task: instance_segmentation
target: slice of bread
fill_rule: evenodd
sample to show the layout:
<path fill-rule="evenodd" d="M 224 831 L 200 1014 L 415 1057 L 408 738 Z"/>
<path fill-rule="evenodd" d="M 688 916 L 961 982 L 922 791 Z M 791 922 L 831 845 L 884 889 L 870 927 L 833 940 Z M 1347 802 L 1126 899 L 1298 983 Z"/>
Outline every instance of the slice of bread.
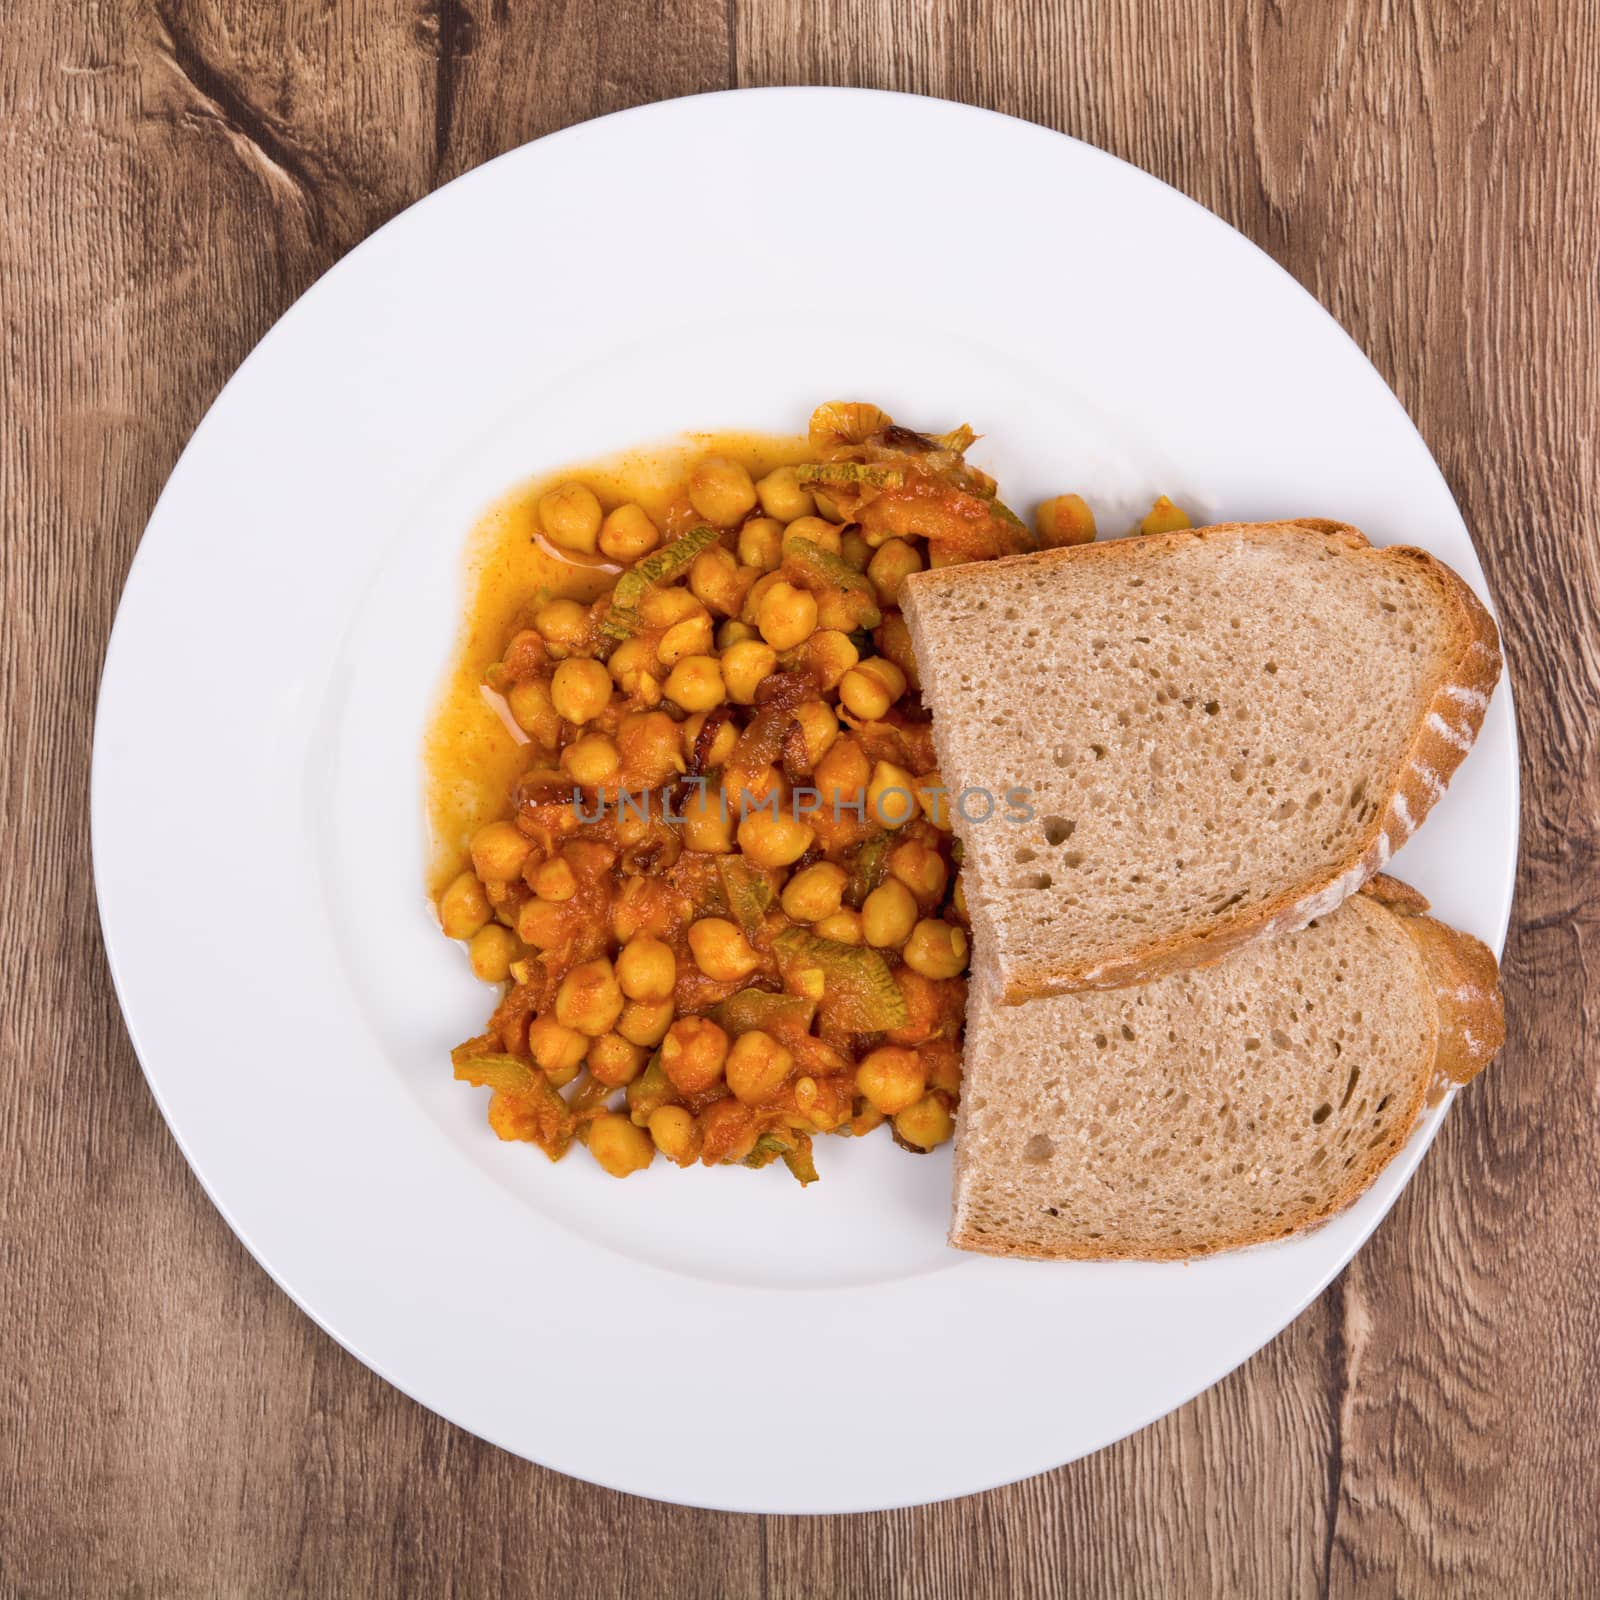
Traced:
<path fill-rule="evenodd" d="M 1375 549 L 1352 527 L 1310 520 L 1206 527 L 933 570 L 908 578 L 902 596 L 966 868 L 976 939 L 1007 1003 L 1087 987 L 1115 987 L 1213 959 L 1250 939 L 1285 933 L 1332 909 L 1382 866 L 1422 821 L 1476 737 L 1501 667 L 1495 623 L 1459 576 L 1417 548 Z M 1031 821 L 1011 823 L 1007 793 L 1030 790 Z"/>
<path fill-rule="evenodd" d="M 968 1004 L 963 1088 L 957 1128 L 952 1245 L 969 1250 L 1031 1258 L 1168 1259 L 1195 1256 L 1283 1237 L 1320 1223 L 1353 1201 L 1402 1147 L 1429 1097 L 1472 1077 L 1496 1052 L 1505 1037 L 1495 958 L 1481 943 L 1424 915 L 1428 903 L 1401 883 L 1383 876 L 1299 932 L 1235 951 L 1219 962 L 1118 991 L 1081 991 L 1013 1007 L 976 988 Z"/>

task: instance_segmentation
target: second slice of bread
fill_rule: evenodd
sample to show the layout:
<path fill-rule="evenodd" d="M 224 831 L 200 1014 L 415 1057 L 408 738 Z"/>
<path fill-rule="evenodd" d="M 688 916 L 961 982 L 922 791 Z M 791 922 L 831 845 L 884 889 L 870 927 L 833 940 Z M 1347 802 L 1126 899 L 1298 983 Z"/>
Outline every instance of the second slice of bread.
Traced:
<path fill-rule="evenodd" d="M 1504 1032 L 1494 956 L 1477 941 L 1425 916 L 1426 901 L 1402 884 L 1380 876 L 1367 890 L 1295 934 L 1234 952 L 1216 964 L 1115 991 L 1083 991 L 1011 1008 L 976 989 L 969 1001 L 951 1242 L 958 1247 L 1001 1255 L 1088 1259 L 1189 1257 L 1290 1235 L 1328 1218 L 1362 1193 L 1405 1142 L 1431 1089 L 1469 1080 L 1499 1048 Z"/>
<path fill-rule="evenodd" d="M 1476 737 L 1500 670 L 1498 634 L 1486 610 L 1455 573 L 1417 548 L 1373 549 L 1356 529 L 1328 521 L 1221 525 L 934 570 L 908 578 L 902 595 L 966 869 L 977 947 L 1003 1001 L 1137 982 L 1216 958 L 1246 941 L 1298 929 L 1360 888 L 1420 824 Z M 1032 820 L 1007 822 L 1007 791 L 1029 791 Z"/>

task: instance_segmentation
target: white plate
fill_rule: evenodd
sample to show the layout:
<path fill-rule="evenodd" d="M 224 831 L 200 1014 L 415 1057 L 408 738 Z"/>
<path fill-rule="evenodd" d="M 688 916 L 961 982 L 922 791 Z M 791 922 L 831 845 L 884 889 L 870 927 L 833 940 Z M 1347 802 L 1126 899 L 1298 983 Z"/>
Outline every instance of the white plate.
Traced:
<path fill-rule="evenodd" d="M 419 744 L 461 605 L 460 549 L 477 511 L 519 478 L 687 428 L 797 429 L 820 398 L 869 397 L 917 426 L 970 422 L 988 436 L 974 453 L 1016 505 L 1077 487 L 1118 521 L 1160 490 L 1206 516 L 1328 515 L 1434 550 L 1483 591 L 1480 565 L 1444 482 L 1400 407 L 1352 342 L 1267 256 L 1175 191 L 1091 148 L 1026 124 L 943 102 L 862 92 L 800 89 L 703 96 L 608 117 L 515 151 L 450 185 L 378 231 L 289 311 L 219 397 L 171 477 L 129 577 L 101 685 L 92 789 L 96 879 L 111 966 L 134 1041 L 164 1115 L 208 1193 L 268 1272 L 335 1338 L 404 1391 L 473 1432 L 563 1472 L 661 1499 L 735 1509 L 809 1513 L 887 1507 L 976 1491 L 1080 1456 L 1162 1415 L 1245 1359 L 1312 1300 L 1383 1216 L 1436 1129 L 1434 1116 L 1356 1209 L 1307 1239 L 1192 1265 L 1028 1265 L 963 1256 L 945 1249 L 948 1153 L 917 1161 L 881 1138 L 819 1146 L 823 1183 L 803 1192 L 782 1172 L 652 1170 L 620 1184 L 580 1157 L 557 1166 L 488 1132 L 482 1095 L 452 1081 L 446 1049 L 481 1026 L 487 994 L 437 932 L 423 898 Z M 1442 915 L 1498 945 L 1508 919 L 1518 829 L 1513 709 L 1502 686 L 1477 749 L 1398 870 L 1433 896 Z"/>

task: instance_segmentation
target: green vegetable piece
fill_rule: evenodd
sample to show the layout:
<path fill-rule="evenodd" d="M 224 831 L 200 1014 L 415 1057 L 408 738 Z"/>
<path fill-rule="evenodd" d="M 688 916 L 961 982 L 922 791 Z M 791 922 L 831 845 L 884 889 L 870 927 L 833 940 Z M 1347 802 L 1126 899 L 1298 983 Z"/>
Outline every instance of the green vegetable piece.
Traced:
<path fill-rule="evenodd" d="M 844 891 L 844 898 L 851 907 L 858 910 L 868 895 L 881 885 L 887 873 L 887 860 L 893 837 L 887 833 L 879 833 L 861 845 L 856 852 L 849 880 Z"/>
<path fill-rule="evenodd" d="M 833 1026 L 848 1032 L 872 1032 L 905 1026 L 910 1020 L 905 998 L 884 958 L 877 950 L 840 943 L 817 935 L 805 928 L 791 927 L 778 936 L 773 947 L 784 967 L 797 971 L 816 970 L 822 977 L 821 1008 Z"/>
<path fill-rule="evenodd" d="M 764 872 L 739 855 L 718 857 L 718 870 L 726 900 L 734 918 L 747 935 L 756 932 L 775 899 L 770 880 Z"/>
<path fill-rule="evenodd" d="M 934 436 L 934 442 L 942 449 L 961 454 L 974 442 L 977 436 L 968 424 L 963 423 L 956 429 L 946 433 Z"/>
<path fill-rule="evenodd" d="M 756 989 L 743 989 L 724 999 L 712 1008 L 711 1017 L 731 1036 L 758 1030 L 780 1039 L 809 1033 L 817 1009 L 816 1002 L 803 996 L 770 992 Z"/>
<path fill-rule="evenodd" d="M 800 465 L 796 470 L 799 483 L 875 488 L 880 489 L 903 487 L 906 475 L 899 469 L 846 461 L 827 463 L 809 463 Z"/>
<path fill-rule="evenodd" d="M 675 1103 L 678 1097 L 676 1089 L 660 1066 L 658 1051 L 650 1060 L 641 1074 L 626 1089 L 626 1101 L 631 1121 L 638 1126 L 646 1126 L 651 1114 L 662 1106 Z"/>
<path fill-rule="evenodd" d="M 790 1172 L 803 1187 L 812 1182 L 818 1181 L 818 1174 L 814 1163 L 811 1138 L 801 1133 L 798 1137 L 798 1148 L 784 1152 L 781 1158 Z"/>
<path fill-rule="evenodd" d="M 671 581 L 686 571 L 700 552 L 718 541 L 718 531 L 701 524 L 636 563 L 620 576 L 613 592 L 611 603 L 600 625 L 602 635 L 619 642 L 633 636 L 639 629 L 638 606 L 649 589 Z"/>
<path fill-rule="evenodd" d="M 541 1072 L 518 1058 L 501 1054 L 467 1054 L 471 1044 L 458 1047 L 452 1054 L 454 1076 L 459 1080 L 516 1098 L 534 1116 L 536 1127 L 535 1141 L 552 1161 L 561 1159 L 569 1146 L 575 1130 L 575 1118 L 567 1103 Z"/>
<path fill-rule="evenodd" d="M 787 1147 L 774 1133 L 763 1134 L 758 1140 L 752 1152 L 741 1160 L 740 1164 L 752 1169 L 762 1169 L 787 1152 Z"/>
<path fill-rule="evenodd" d="M 761 1135 L 752 1153 L 743 1160 L 742 1165 L 758 1169 L 767 1166 L 775 1159 L 781 1159 L 792 1174 L 803 1186 L 818 1179 L 812 1155 L 812 1141 L 807 1134 L 775 1129 Z"/>
<path fill-rule="evenodd" d="M 850 607 L 852 628 L 875 628 L 881 623 L 882 617 L 871 582 L 839 557 L 810 540 L 790 536 L 783 541 L 782 552 L 784 563 L 792 567 L 799 576 L 843 594 Z"/>
<path fill-rule="evenodd" d="M 1038 547 L 1037 532 L 1003 502 L 996 498 L 990 501 L 991 518 L 1003 527 L 1018 543 L 1021 550 L 1032 550 Z"/>

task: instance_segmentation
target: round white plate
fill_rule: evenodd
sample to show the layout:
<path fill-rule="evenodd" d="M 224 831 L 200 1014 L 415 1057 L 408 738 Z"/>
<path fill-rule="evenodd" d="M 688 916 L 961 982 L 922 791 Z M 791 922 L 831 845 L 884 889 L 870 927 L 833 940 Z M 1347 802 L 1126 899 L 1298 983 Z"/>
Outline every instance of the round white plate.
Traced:
<path fill-rule="evenodd" d="M 155 1096 L 204 1187 L 263 1266 L 334 1338 L 414 1398 L 485 1438 L 567 1473 L 652 1497 L 730 1509 L 810 1513 L 888 1507 L 980 1490 L 1078 1457 L 1166 1413 L 1253 1353 L 1316 1296 L 1383 1216 L 1434 1133 L 1435 1115 L 1356 1208 L 1310 1238 L 1191 1265 L 1036 1265 L 963 1256 L 945 1248 L 949 1151 L 918 1161 L 881 1138 L 820 1144 L 821 1184 L 803 1192 L 783 1171 L 654 1169 L 619 1184 L 580 1155 L 559 1166 L 489 1133 L 482 1094 L 452 1081 L 447 1048 L 480 1028 L 491 998 L 437 931 L 424 897 L 419 741 L 459 621 L 464 537 L 480 509 L 520 478 L 690 428 L 798 430 L 821 398 L 869 398 L 918 427 L 970 422 L 987 436 L 973 453 L 1017 506 L 1074 487 L 1115 527 L 1161 490 L 1203 517 L 1333 516 L 1437 552 L 1483 592 L 1480 565 L 1444 482 L 1402 409 L 1358 350 L 1307 294 L 1248 242 L 1176 192 L 1096 150 L 1031 125 L 943 102 L 856 91 L 794 90 L 706 95 L 605 118 L 522 148 L 458 180 L 382 228 L 299 301 L 243 365 L 198 430 L 158 504 L 126 587 L 100 691 L 93 783 L 95 878 L 116 987 Z M 1397 869 L 1432 896 L 1442 916 L 1498 945 L 1508 920 L 1518 828 L 1513 709 L 1502 685 L 1475 753 Z"/>

